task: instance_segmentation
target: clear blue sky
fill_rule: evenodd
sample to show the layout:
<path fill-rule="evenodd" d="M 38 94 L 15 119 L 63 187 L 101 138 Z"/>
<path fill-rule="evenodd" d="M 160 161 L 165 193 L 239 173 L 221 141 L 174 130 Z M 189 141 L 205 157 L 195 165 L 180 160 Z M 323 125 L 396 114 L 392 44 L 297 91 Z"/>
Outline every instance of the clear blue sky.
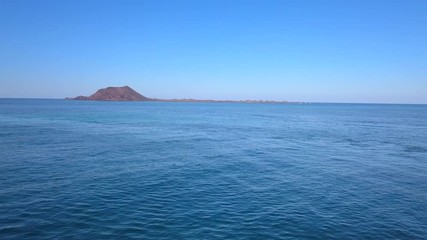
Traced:
<path fill-rule="evenodd" d="M 32 97 L 63 98 L 68 96 L 89 95 L 101 87 L 129 85 L 147 97 L 170 98 L 289 100 L 294 101 L 344 102 L 427 103 L 427 0 L 401 0 L 364 0 L 314 1 L 222 0 L 119 1 L 15 0 L 0 0 L 0 97 Z"/>

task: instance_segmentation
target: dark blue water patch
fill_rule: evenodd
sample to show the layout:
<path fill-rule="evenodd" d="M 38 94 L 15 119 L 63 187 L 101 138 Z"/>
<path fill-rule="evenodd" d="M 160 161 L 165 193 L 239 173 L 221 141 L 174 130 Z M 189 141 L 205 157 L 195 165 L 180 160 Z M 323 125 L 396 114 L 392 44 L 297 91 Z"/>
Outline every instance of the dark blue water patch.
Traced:
<path fill-rule="evenodd" d="M 427 151 L 427 107 L 422 105 L 317 104 L 303 105 L 172 103 L 85 102 L 54 100 L 10 100 L 0 100 L 0 239 L 56 239 L 60 238 L 93 239 L 141 238 L 148 239 L 424 239 L 427 234 Z"/>
<path fill-rule="evenodd" d="M 427 148 L 423 146 L 417 145 L 412 145 L 410 146 L 405 146 L 404 151 L 410 153 L 425 153 L 427 152 Z"/>

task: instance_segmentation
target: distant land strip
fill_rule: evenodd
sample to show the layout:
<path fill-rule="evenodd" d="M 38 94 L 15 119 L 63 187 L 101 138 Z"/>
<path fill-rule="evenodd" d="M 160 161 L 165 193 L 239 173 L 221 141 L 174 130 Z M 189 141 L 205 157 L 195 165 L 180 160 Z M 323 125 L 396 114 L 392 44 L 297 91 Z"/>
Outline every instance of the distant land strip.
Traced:
<path fill-rule="evenodd" d="M 109 87 L 100 89 L 93 94 L 87 97 L 85 96 L 80 96 L 73 98 L 65 98 L 68 100 L 81 100 L 104 101 L 141 101 L 164 102 L 192 102 L 221 103 L 276 103 L 280 104 L 287 103 L 303 103 L 301 102 L 275 101 L 267 100 L 209 100 L 187 99 L 169 99 L 149 98 L 142 95 L 134 90 L 128 86 L 121 87 Z"/>

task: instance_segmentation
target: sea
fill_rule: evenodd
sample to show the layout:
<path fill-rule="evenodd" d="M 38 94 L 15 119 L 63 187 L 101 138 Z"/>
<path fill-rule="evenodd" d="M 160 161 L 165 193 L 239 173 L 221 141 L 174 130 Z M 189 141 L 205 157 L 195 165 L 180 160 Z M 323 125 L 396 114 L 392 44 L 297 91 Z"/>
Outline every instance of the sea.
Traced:
<path fill-rule="evenodd" d="M 359 104 L 274 104 L 151 102 L 112 102 L 32 99 L 0 99 L 0 239 L 272 239 L 427 239 L 427 105 Z"/>

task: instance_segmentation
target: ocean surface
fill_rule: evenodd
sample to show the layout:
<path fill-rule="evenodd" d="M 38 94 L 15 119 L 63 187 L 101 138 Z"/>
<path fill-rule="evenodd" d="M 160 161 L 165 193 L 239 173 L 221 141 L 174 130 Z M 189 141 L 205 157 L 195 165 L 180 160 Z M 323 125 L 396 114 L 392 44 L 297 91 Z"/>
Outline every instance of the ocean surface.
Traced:
<path fill-rule="evenodd" d="M 0 99 L 0 239 L 302 239 L 427 239 L 427 105 L 333 104 L 272 104 L 202 103 L 110 102 L 18 99 Z"/>

